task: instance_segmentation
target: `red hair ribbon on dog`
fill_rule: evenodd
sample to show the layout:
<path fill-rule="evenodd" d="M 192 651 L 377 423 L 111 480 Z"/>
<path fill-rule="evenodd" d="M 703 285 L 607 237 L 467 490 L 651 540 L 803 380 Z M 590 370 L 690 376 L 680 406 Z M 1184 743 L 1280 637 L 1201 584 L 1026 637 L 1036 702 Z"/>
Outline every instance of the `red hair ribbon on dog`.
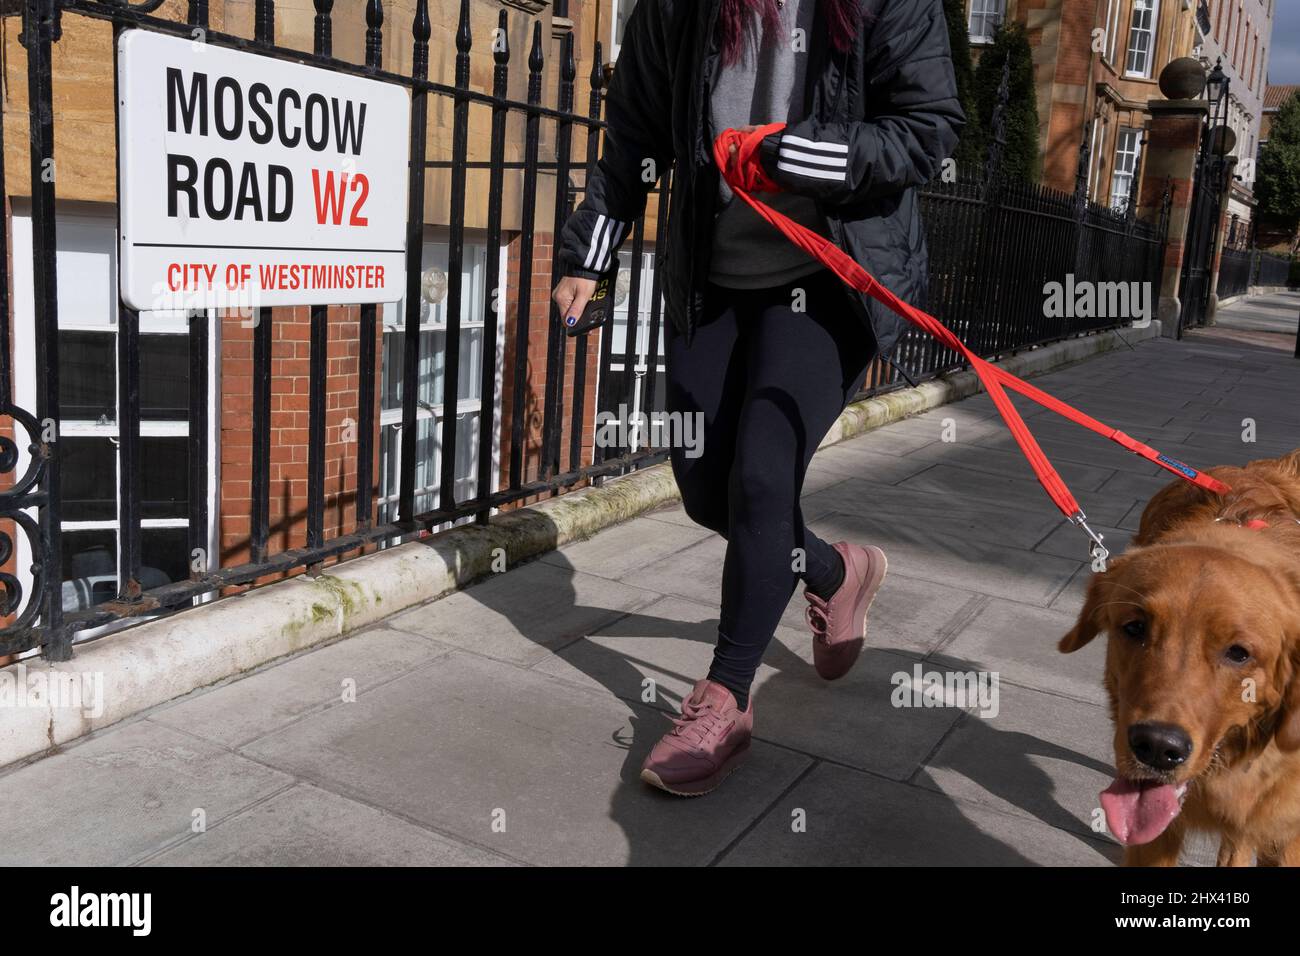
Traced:
<path fill-rule="evenodd" d="M 1066 418 L 1105 437 L 1210 492 L 1223 495 L 1232 489 L 1213 477 L 1165 455 L 1126 434 L 1083 413 L 978 356 L 936 318 L 898 298 L 834 243 L 752 197 L 749 193 L 781 191 L 760 166 L 758 151 L 763 139 L 786 126 L 778 122 L 746 132 L 729 129 L 720 134 L 714 144 L 714 159 L 731 189 L 796 245 L 830 268 L 849 286 L 870 296 L 966 358 L 984 386 L 1047 493 L 1067 518 L 1084 530 L 1093 541 L 1092 552 L 1104 562 L 1108 553 L 1100 537 L 1088 527 L 1083 511 L 1003 390 L 1008 387 Z M 737 155 L 730 155 L 733 144 Z"/>

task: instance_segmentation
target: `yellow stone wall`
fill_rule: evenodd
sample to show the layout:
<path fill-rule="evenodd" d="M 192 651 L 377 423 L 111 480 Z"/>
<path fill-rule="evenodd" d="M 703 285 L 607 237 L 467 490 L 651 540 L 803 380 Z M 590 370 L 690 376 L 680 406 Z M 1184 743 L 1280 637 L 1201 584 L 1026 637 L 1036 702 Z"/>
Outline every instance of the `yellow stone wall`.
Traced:
<path fill-rule="evenodd" d="M 115 203 L 115 160 L 111 26 L 106 22 L 67 12 L 62 16 L 62 37 L 54 45 L 55 174 L 58 199 Z M 537 17 L 501 0 L 471 0 L 471 90 L 491 92 L 493 71 L 492 42 L 500 10 L 506 10 L 510 61 L 509 98 L 524 101 L 527 95 L 528 57 L 535 23 L 540 23 L 544 56 L 543 103 L 556 106 L 561 36 L 571 29 L 575 39 L 575 111 L 587 113 L 594 39 L 608 31 L 608 0 L 570 0 L 570 21 L 554 18 L 549 3 Z M 26 52 L 19 42 L 20 17 L 3 18 L 5 171 L 7 192 L 14 196 L 30 196 Z M 454 84 L 459 3 L 454 0 L 430 0 L 429 79 L 449 86 Z M 409 76 L 415 0 L 384 0 L 383 69 Z M 365 0 L 336 0 L 332 15 L 334 55 L 341 60 L 362 64 L 365 53 Z M 281 0 L 276 4 L 275 39 L 280 46 L 311 51 L 315 11 L 311 0 Z M 429 95 L 427 155 L 431 161 L 452 159 L 453 98 L 435 91 Z M 211 29 L 240 36 L 253 36 L 253 0 L 210 0 Z M 426 221 L 437 224 L 449 221 L 450 170 L 430 170 L 426 180 Z M 491 110 L 484 104 L 471 104 L 469 112 L 468 160 L 489 160 Z M 473 228 L 486 226 L 488 170 L 467 172 L 466 226 Z M 518 228 L 522 174 L 507 170 L 505 183 L 504 229 Z M 507 125 L 506 161 L 523 160 L 524 117 L 513 112 Z M 539 226 L 548 226 L 553 205 L 553 175 L 539 175 Z M 547 163 L 555 160 L 555 123 L 542 120 L 540 159 Z M 184 0 L 168 0 L 154 15 L 183 23 L 187 7 Z M 573 156 L 581 162 L 586 153 L 586 132 L 574 127 Z"/>

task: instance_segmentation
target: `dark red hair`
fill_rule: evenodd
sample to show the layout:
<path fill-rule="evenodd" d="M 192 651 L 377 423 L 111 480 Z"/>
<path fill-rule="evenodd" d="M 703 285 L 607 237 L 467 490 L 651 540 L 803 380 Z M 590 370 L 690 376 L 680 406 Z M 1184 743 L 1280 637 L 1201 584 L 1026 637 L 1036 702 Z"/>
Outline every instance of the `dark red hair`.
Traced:
<path fill-rule="evenodd" d="M 720 0 L 719 27 L 723 59 L 728 65 L 738 61 L 744 48 L 745 31 L 753 15 L 759 13 L 765 37 L 773 34 L 780 26 L 777 0 Z M 823 6 L 830 42 L 841 53 L 848 49 L 860 24 L 862 0 L 814 0 Z"/>

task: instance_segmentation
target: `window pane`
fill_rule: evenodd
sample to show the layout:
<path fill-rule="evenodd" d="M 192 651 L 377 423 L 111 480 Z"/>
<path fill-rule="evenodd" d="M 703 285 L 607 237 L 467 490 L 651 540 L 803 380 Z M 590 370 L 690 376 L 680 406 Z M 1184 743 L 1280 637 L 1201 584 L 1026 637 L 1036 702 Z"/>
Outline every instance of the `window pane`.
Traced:
<path fill-rule="evenodd" d="M 1151 51 L 1155 27 L 1155 8 L 1156 0 L 1134 0 L 1134 4 L 1131 23 L 1127 72 L 1145 76 L 1149 74 L 1151 65 Z"/>
<path fill-rule="evenodd" d="M 446 333 L 441 330 L 431 330 L 421 333 L 421 357 L 419 367 L 419 402 L 426 406 L 442 405 L 445 385 Z M 484 332 L 482 328 L 461 329 L 460 339 L 459 374 L 457 385 L 458 399 L 478 399 L 481 395 L 482 371 L 481 367 Z M 401 332 L 386 334 L 384 338 L 384 380 L 383 409 L 396 409 L 401 407 L 404 342 Z"/>
<path fill-rule="evenodd" d="M 61 440 L 61 476 L 63 505 L 61 516 L 64 521 L 116 520 L 116 449 L 108 438 L 90 437 L 69 437 Z"/>
<path fill-rule="evenodd" d="M 141 457 L 143 465 L 141 476 L 142 518 L 186 518 L 189 488 L 188 439 L 184 437 L 147 437 L 141 439 Z"/>
<path fill-rule="evenodd" d="M 401 378 L 403 369 L 404 341 L 402 331 L 386 332 L 383 337 L 381 405 L 382 409 L 395 409 L 401 407 Z"/>
<path fill-rule="evenodd" d="M 140 584 L 143 589 L 147 590 L 161 586 L 169 582 L 187 580 L 189 576 L 189 548 L 187 528 L 169 528 L 155 529 L 147 528 L 142 531 L 142 544 Z"/>
<path fill-rule="evenodd" d="M 111 333 L 60 331 L 58 344 L 59 352 L 59 381 L 60 417 L 64 420 L 97 421 L 112 422 L 116 420 L 115 335 Z"/>
<path fill-rule="evenodd" d="M 111 530 L 96 530 L 63 531 L 61 537 L 63 557 L 63 606 L 65 610 L 84 609 L 114 597 L 117 593 L 116 566 L 117 534 Z"/>
<path fill-rule="evenodd" d="M 84 219 L 80 217 L 59 215 L 57 225 L 57 262 L 58 310 L 60 324 L 102 324 L 110 328 L 117 319 L 116 274 L 116 223 L 110 218 Z"/>
<path fill-rule="evenodd" d="M 156 420 L 160 419 L 183 420 L 188 417 L 189 343 L 187 335 L 141 335 L 140 340 L 140 386 L 142 418 Z"/>
<path fill-rule="evenodd" d="M 446 333 L 442 331 L 430 331 L 421 333 L 419 372 L 419 388 L 417 393 L 420 401 L 435 406 L 443 402 Z"/>

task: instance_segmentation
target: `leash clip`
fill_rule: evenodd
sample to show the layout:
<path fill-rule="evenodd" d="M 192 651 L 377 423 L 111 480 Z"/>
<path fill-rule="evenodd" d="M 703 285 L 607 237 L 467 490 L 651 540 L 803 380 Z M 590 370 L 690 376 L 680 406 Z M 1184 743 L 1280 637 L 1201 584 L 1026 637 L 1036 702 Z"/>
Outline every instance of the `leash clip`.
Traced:
<path fill-rule="evenodd" d="M 1093 570 L 1097 572 L 1104 572 L 1107 568 L 1107 563 L 1110 553 L 1103 543 L 1103 536 L 1092 530 L 1087 522 L 1085 513 L 1080 510 L 1070 517 L 1070 521 L 1084 531 L 1091 540 L 1089 548 L 1089 554 L 1092 559 Z"/>

